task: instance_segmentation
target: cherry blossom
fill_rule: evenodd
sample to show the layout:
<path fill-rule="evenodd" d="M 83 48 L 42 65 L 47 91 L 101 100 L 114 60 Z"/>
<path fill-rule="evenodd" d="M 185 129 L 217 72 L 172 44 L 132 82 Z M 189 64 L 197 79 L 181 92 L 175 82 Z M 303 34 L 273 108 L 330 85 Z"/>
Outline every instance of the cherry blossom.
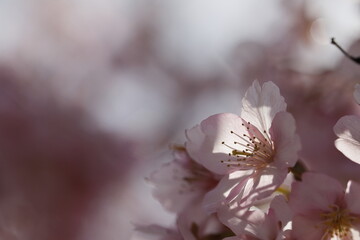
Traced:
<path fill-rule="evenodd" d="M 302 240 L 351 239 L 360 239 L 359 231 L 360 229 L 360 204 L 358 200 L 360 191 L 360 184 L 352 181 L 348 181 L 346 189 L 336 180 L 326 175 L 318 173 L 309 173 L 304 173 L 302 182 L 295 182 L 292 187 L 292 191 L 290 195 L 289 204 L 294 213 L 292 234 L 295 239 Z"/>
<path fill-rule="evenodd" d="M 173 149 L 174 160 L 165 164 L 158 170 L 152 173 L 148 181 L 154 185 L 153 195 L 162 205 L 167 210 L 177 213 L 176 229 L 166 228 L 157 225 L 143 226 L 137 227 L 137 230 L 147 235 L 152 236 L 159 240 L 172 239 L 196 240 L 200 237 L 203 239 L 214 237 L 228 236 L 232 234 L 218 219 L 215 214 L 208 215 L 202 208 L 202 201 L 205 194 L 217 184 L 219 180 L 219 176 L 211 172 L 191 159 L 184 147 L 180 146 L 174 146 Z"/>
<path fill-rule="evenodd" d="M 357 163 L 360 163 L 360 117 L 356 116 L 345 116 L 340 118 L 334 127 L 334 131 L 338 138 L 335 142 L 336 148 L 340 151 L 347 157 L 351 160 Z M 354 97 L 358 104 L 360 104 L 360 84 L 356 84 L 354 93 Z"/>
<path fill-rule="evenodd" d="M 292 213 L 284 197 L 280 195 L 274 198 L 267 213 L 264 213 L 261 209 L 255 208 L 248 210 L 240 209 L 236 207 L 231 209 L 226 206 L 222 207 L 218 214 L 221 221 L 231 229 L 237 236 L 226 238 L 226 240 L 238 240 L 242 239 L 257 240 L 272 240 L 289 239 L 289 235 L 291 227 L 291 221 Z"/>
<path fill-rule="evenodd" d="M 153 172 L 147 180 L 154 185 L 153 195 L 162 205 L 166 210 L 173 212 L 182 212 L 189 204 L 193 203 L 195 199 L 200 199 L 219 182 L 218 176 L 212 173 L 191 159 L 187 153 L 185 148 L 180 146 L 176 146 L 173 153 L 174 160 L 168 163 L 165 163 L 160 169 Z"/>
<path fill-rule="evenodd" d="M 295 131 L 295 121 L 290 113 L 286 112 L 286 104 L 276 85 L 271 82 L 266 82 L 261 86 L 256 80 L 246 93 L 242 101 L 242 111 L 240 116 L 229 113 L 217 114 L 209 117 L 193 128 L 186 132 L 188 140 L 186 144 L 190 156 L 206 168 L 215 173 L 223 176 L 218 186 L 207 194 L 204 201 L 205 207 L 211 212 L 215 211 L 223 201 L 230 202 L 238 197 L 242 205 L 247 208 L 256 200 L 267 197 L 277 189 L 284 180 L 290 167 L 294 166 L 298 158 L 297 152 L 300 148 L 300 141 Z"/>

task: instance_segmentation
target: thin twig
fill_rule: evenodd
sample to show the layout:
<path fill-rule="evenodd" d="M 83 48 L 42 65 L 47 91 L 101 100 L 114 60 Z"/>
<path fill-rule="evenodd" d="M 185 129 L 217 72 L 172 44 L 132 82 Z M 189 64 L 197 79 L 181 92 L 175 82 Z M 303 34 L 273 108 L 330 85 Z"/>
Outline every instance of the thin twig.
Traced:
<path fill-rule="evenodd" d="M 351 55 L 342 48 L 335 40 L 335 38 L 331 38 L 331 44 L 335 45 L 344 55 L 353 61 L 358 64 L 360 64 L 360 57 L 355 57 Z"/>

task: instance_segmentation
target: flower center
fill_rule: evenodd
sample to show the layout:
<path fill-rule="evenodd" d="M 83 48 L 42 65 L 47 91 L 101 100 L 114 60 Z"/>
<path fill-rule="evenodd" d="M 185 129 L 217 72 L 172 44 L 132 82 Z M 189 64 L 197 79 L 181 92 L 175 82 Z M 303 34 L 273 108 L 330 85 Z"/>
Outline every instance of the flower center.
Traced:
<path fill-rule="evenodd" d="M 322 224 L 324 228 L 325 226 L 325 232 L 321 239 L 322 240 L 328 239 L 332 238 L 336 236 L 341 239 L 347 237 L 351 234 L 350 229 L 352 225 L 352 224 L 357 218 L 353 216 L 350 215 L 347 209 L 342 208 L 337 205 L 329 205 L 330 211 L 321 214 L 322 220 L 323 218 Z"/>
<path fill-rule="evenodd" d="M 220 161 L 228 165 L 226 166 L 244 170 L 251 169 L 258 169 L 262 168 L 266 166 L 273 161 L 273 157 L 275 154 L 273 143 L 271 139 L 265 130 L 261 132 L 253 125 L 249 122 L 245 122 L 244 119 L 242 125 L 241 134 L 234 131 L 230 131 L 230 133 L 234 138 L 236 140 L 231 143 L 223 141 L 220 143 L 227 147 L 230 150 L 228 154 L 228 159 Z"/>

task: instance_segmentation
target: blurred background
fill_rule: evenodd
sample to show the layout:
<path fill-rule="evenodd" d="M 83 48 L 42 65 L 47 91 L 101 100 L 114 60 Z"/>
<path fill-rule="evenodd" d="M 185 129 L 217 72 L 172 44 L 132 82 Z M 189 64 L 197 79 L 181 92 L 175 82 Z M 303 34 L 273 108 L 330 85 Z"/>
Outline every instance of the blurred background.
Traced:
<path fill-rule="evenodd" d="M 56 0 L 1 0 L 0 5 L 0 238 L 8 240 L 97 240 L 144 239 L 133 232 L 134 224 L 159 224 L 170 227 L 174 216 L 164 211 L 151 195 L 151 186 L 144 180 L 150 173 L 172 159 L 169 145 L 185 143 L 184 130 L 190 128 L 212 114 L 223 112 L 240 113 L 241 99 L 248 86 L 257 78 L 260 82 L 273 81 L 278 85 L 288 104 L 288 110 L 296 117 L 298 132 L 302 141 L 301 159 L 310 170 L 325 172 L 343 182 L 349 179 L 360 180 L 360 167 L 346 159 L 333 145 L 335 138 L 332 128 L 339 118 L 347 114 L 360 114 L 352 95 L 354 84 L 360 81 L 360 66 L 345 58 L 330 42 L 331 37 L 356 56 L 360 56 L 360 0 L 270 0 L 264 1 L 242 0 L 195 0 L 169 1 L 163 0 Z"/>

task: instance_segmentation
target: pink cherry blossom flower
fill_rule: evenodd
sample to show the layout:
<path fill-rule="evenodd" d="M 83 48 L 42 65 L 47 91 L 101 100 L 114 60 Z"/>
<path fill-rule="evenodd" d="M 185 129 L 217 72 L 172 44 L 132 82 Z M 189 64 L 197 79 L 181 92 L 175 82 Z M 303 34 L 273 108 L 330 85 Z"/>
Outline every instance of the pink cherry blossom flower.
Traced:
<path fill-rule="evenodd" d="M 336 148 L 344 154 L 348 158 L 356 163 L 360 163 L 360 117 L 356 116 L 344 116 L 338 120 L 334 127 L 334 131 L 338 138 L 335 142 Z M 358 104 L 360 104 L 360 84 L 356 84 L 354 93 L 354 97 Z"/>
<path fill-rule="evenodd" d="M 242 111 L 240 116 L 229 113 L 218 114 L 209 117 L 193 128 L 186 132 L 188 140 L 186 146 L 191 157 L 212 172 L 223 175 L 222 179 L 215 189 L 209 192 L 205 197 L 204 203 L 206 208 L 211 212 L 216 210 L 223 202 L 230 202 L 238 197 L 245 208 L 256 200 L 267 197 L 277 189 L 284 180 L 290 167 L 294 166 L 298 158 L 297 152 L 300 148 L 300 139 L 295 133 L 295 121 L 289 113 L 285 112 L 286 104 L 276 85 L 271 82 L 266 82 L 261 87 L 256 80 L 246 93 L 242 101 Z"/>
<path fill-rule="evenodd" d="M 318 240 L 337 239 L 341 240 L 360 239 L 360 204 L 359 200 L 360 194 L 360 184 L 355 182 L 349 181 L 345 190 L 341 184 L 336 180 L 326 175 L 307 172 L 303 174 L 302 182 L 294 182 L 290 196 L 289 204 L 294 214 L 292 226 L 293 228 L 292 233 L 294 238 L 298 240 Z"/>
<path fill-rule="evenodd" d="M 153 195 L 162 205 L 166 210 L 179 213 L 196 200 L 204 197 L 205 193 L 215 187 L 219 180 L 219 176 L 211 172 L 191 159 L 187 153 L 185 147 L 175 147 L 173 154 L 175 159 L 171 162 L 164 164 L 160 169 L 153 172 L 147 180 L 154 185 Z"/>
<path fill-rule="evenodd" d="M 274 198 L 267 213 L 265 213 L 261 210 L 256 208 L 252 210 L 245 210 L 241 208 L 240 209 L 236 207 L 231 209 L 226 206 L 223 206 L 218 213 L 220 220 L 232 230 L 237 236 L 226 238 L 226 240 L 240 240 L 244 239 L 249 240 L 272 240 L 289 239 L 289 233 L 290 233 L 292 213 L 284 197 L 280 195 Z"/>

